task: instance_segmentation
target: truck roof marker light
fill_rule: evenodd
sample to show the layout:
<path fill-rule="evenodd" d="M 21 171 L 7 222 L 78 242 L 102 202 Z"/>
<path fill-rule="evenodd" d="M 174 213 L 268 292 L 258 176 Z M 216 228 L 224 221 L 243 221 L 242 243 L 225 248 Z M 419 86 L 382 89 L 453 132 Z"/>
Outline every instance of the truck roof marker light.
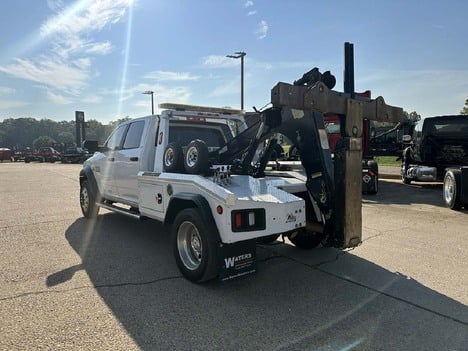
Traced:
<path fill-rule="evenodd" d="M 223 207 L 220 205 L 219 204 L 216 208 L 216 210 L 219 215 L 223 214 Z"/>

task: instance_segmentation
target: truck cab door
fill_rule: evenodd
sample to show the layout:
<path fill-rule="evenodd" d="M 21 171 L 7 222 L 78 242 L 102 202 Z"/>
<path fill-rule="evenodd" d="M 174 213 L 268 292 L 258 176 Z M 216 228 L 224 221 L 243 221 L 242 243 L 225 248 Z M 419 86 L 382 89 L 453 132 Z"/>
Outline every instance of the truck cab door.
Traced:
<path fill-rule="evenodd" d="M 104 150 L 101 154 L 101 158 L 95 162 L 94 168 L 94 172 L 101 194 L 106 198 L 115 198 L 118 196 L 118 192 L 114 177 L 115 162 L 117 153 L 121 146 L 123 141 L 123 138 L 128 127 L 128 123 L 120 126 L 114 130 L 107 140 L 104 146 Z"/>
<path fill-rule="evenodd" d="M 113 173 L 115 182 L 119 196 L 122 199 L 127 203 L 131 203 L 138 207 L 138 184 L 137 175 L 140 169 L 142 150 L 142 140 L 143 132 L 145 129 L 145 120 L 141 120 L 130 123 L 127 130 L 120 149 L 115 152 L 115 157 Z"/>

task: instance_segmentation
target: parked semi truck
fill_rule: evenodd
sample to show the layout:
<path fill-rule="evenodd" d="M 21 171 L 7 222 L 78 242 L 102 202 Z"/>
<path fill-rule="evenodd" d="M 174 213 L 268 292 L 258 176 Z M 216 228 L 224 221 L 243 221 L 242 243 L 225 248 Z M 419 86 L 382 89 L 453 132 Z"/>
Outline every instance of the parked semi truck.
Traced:
<path fill-rule="evenodd" d="M 115 129 L 99 152 L 85 162 L 79 176 L 81 209 L 85 217 L 94 218 L 98 213 L 100 207 L 139 219 L 151 218 L 167 225 L 170 230 L 174 257 L 183 276 L 192 281 L 201 282 L 218 277 L 222 280 L 228 280 L 256 272 L 256 245 L 259 240 L 270 241 L 281 235 L 287 236 L 298 248 L 311 248 L 320 244 L 342 248 L 350 248 L 361 244 L 361 198 L 362 122 L 364 118 L 380 120 L 397 121 L 402 119 L 402 109 L 385 104 L 383 98 L 358 100 L 347 94 L 331 90 L 321 78 L 314 85 L 294 85 L 280 82 L 271 91 L 272 107 L 258 113 L 253 124 L 246 125 L 244 111 L 175 104 L 161 104 L 162 113 L 158 116 L 148 116 L 125 122 Z M 266 167 L 277 142 L 275 136 L 279 133 L 288 137 L 300 153 L 303 172 L 270 170 Z M 322 114 L 328 112 L 344 116 L 343 143 L 332 160 Z"/>

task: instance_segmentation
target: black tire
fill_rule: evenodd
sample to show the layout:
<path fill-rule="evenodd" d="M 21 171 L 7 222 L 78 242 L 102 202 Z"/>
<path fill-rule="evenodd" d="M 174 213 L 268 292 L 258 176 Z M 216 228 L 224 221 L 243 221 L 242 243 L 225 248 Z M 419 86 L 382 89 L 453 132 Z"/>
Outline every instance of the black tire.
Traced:
<path fill-rule="evenodd" d="M 301 228 L 289 235 L 289 239 L 297 248 L 308 250 L 316 247 L 324 241 L 326 236 L 325 232 L 322 233 Z"/>
<path fill-rule="evenodd" d="M 31 158 L 27 157 L 24 159 L 25 164 L 26 163 L 30 163 L 31 162 Z"/>
<path fill-rule="evenodd" d="M 406 174 L 408 169 L 411 162 L 411 158 L 410 149 L 408 148 L 404 150 L 403 154 L 401 170 L 401 178 L 403 183 L 406 184 L 410 184 L 412 180 L 411 178 L 406 177 Z"/>
<path fill-rule="evenodd" d="M 443 196 L 446 206 L 453 210 L 459 210 L 462 206 L 460 198 L 461 173 L 459 170 L 458 170 L 448 170 L 444 176 L 443 187 Z"/>
<path fill-rule="evenodd" d="M 374 186 L 369 189 L 366 193 L 370 195 L 376 195 L 378 192 L 379 185 L 378 168 L 378 164 L 376 161 L 372 160 L 371 160 L 367 162 L 367 166 L 371 172 L 372 171 L 374 174 Z"/>
<path fill-rule="evenodd" d="M 289 151 L 288 160 L 299 160 L 299 152 L 296 146 L 295 145 L 291 145 L 293 146 L 290 146 Z"/>
<path fill-rule="evenodd" d="M 284 150 L 281 145 L 277 144 L 276 143 L 273 147 L 273 151 L 272 151 L 270 156 L 270 160 L 274 161 L 282 157 L 280 156 L 283 155 L 284 155 Z"/>
<path fill-rule="evenodd" d="M 80 185 L 80 207 L 83 214 L 86 218 L 95 218 L 97 215 L 100 207 L 96 205 L 96 198 L 91 189 L 87 180 L 83 180 Z"/>
<path fill-rule="evenodd" d="M 274 235 L 270 235 L 262 237 L 261 237 L 257 239 L 257 243 L 262 244 L 270 244 L 274 242 L 279 238 L 280 234 L 272 234 Z"/>
<path fill-rule="evenodd" d="M 163 161 L 164 171 L 172 173 L 178 173 L 182 172 L 183 168 L 183 155 L 181 146 L 176 143 L 169 143 L 166 147 L 163 157 Z"/>
<path fill-rule="evenodd" d="M 202 218 L 201 213 L 195 208 L 187 208 L 178 213 L 174 221 L 172 228 L 172 238 L 173 252 L 178 267 L 184 277 L 193 282 L 202 282 L 210 280 L 214 278 L 219 274 L 218 255 L 217 251 L 219 245 L 217 231 L 206 223 Z"/>
<path fill-rule="evenodd" d="M 203 174 L 207 172 L 209 163 L 208 154 L 208 148 L 204 141 L 197 139 L 190 142 L 185 153 L 184 158 L 184 163 L 185 171 L 190 174 Z"/>
<path fill-rule="evenodd" d="M 375 176 L 375 185 L 373 190 L 369 191 L 369 194 L 374 195 L 376 195 L 378 193 L 379 187 L 379 181 L 378 172 Z"/>

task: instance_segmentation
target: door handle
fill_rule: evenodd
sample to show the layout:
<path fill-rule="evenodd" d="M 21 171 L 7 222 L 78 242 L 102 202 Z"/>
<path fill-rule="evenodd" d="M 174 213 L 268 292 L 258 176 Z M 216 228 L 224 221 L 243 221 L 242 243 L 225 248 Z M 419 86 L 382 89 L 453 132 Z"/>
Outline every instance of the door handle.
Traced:
<path fill-rule="evenodd" d="M 108 161 L 112 162 L 116 159 L 112 157 L 107 159 L 109 160 Z"/>
<path fill-rule="evenodd" d="M 130 157 L 130 161 L 137 161 L 140 159 L 137 157 Z"/>

